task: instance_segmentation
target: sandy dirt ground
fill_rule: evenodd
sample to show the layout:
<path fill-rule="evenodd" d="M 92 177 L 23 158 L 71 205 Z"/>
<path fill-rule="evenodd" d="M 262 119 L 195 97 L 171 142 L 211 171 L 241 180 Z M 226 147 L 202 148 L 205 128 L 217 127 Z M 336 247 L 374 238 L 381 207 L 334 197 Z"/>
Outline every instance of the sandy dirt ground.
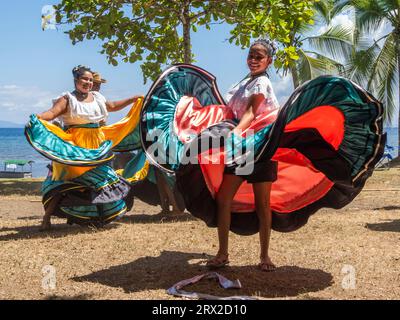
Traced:
<path fill-rule="evenodd" d="M 34 181 L 29 183 L 2 182 L 0 190 L 0 299 L 180 299 L 167 294 L 166 290 L 178 281 L 205 273 L 204 261 L 217 251 L 216 229 L 207 228 L 204 223 L 188 214 L 180 216 L 161 216 L 158 208 L 136 200 L 133 210 L 122 219 L 99 230 L 67 225 L 63 219 L 53 219 L 53 231 L 39 233 L 39 226 L 43 212 L 38 193 L 40 182 Z M 206 280 L 184 289 L 221 296 L 244 295 L 267 299 L 400 299 L 400 168 L 393 168 L 389 170 L 377 171 L 368 181 L 362 193 L 348 206 L 340 210 L 324 209 L 312 216 L 306 226 L 293 233 L 272 233 L 270 255 L 279 268 L 273 273 L 264 273 L 255 268 L 259 257 L 257 235 L 244 237 L 230 234 L 230 266 L 218 272 L 230 279 L 240 279 L 243 289 L 224 290 L 214 281 Z"/>

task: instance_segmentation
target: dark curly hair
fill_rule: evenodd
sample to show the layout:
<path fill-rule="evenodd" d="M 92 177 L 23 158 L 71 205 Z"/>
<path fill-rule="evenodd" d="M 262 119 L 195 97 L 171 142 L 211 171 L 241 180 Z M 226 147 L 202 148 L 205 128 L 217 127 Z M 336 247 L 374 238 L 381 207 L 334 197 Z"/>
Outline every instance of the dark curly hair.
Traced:
<path fill-rule="evenodd" d="M 251 44 L 250 48 L 251 48 L 256 45 L 261 45 L 266 49 L 267 55 L 272 57 L 273 59 L 275 55 L 277 50 L 277 47 L 275 43 L 269 39 L 258 39 Z"/>
<path fill-rule="evenodd" d="M 72 69 L 72 73 L 75 80 L 79 79 L 85 72 L 88 72 L 93 73 L 92 70 L 88 67 L 80 65 L 78 65 Z"/>

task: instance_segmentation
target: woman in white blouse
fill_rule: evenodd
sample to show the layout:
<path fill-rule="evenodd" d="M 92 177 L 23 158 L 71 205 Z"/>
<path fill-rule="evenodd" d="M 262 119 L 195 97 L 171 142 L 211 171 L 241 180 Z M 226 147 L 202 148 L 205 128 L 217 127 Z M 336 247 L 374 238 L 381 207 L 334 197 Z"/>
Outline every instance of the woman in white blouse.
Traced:
<path fill-rule="evenodd" d="M 226 166 L 224 171 L 223 180 L 216 196 L 218 211 L 218 231 L 219 249 L 215 257 L 207 261 L 207 267 L 212 268 L 219 268 L 229 264 L 228 242 L 231 219 L 231 207 L 233 199 L 240 186 L 245 180 L 253 186 L 256 209 L 259 221 L 260 255 L 259 269 L 263 271 L 275 271 L 275 267 L 268 254 L 271 229 L 271 223 L 270 194 L 272 183 L 277 177 L 277 162 L 268 159 L 255 163 L 253 173 L 246 175 L 240 175 L 236 173 L 235 168 Z M 243 130 L 247 129 L 258 115 L 273 112 L 280 108 L 266 72 L 271 63 L 276 47 L 271 41 L 262 39 L 255 42 L 250 46 L 247 62 L 250 72 L 249 76 L 230 90 L 227 97 L 228 103 L 238 123 L 232 133 L 240 136 Z"/>
<path fill-rule="evenodd" d="M 44 112 L 37 115 L 40 120 L 50 121 L 56 119 L 62 124 L 63 128 L 71 137 L 71 143 L 80 147 L 91 149 L 97 149 L 105 140 L 105 136 L 101 128 L 106 121 L 108 116 L 108 112 L 113 112 L 118 111 L 138 100 L 142 96 L 133 96 L 129 98 L 118 101 L 108 101 L 103 95 L 98 92 L 92 91 L 93 81 L 93 74 L 89 67 L 81 66 L 77 66 L 72 71 L 74 79 L 75 90 L 71 92 L 65 92 L 59 97 L 55 99 L 52 108 Z M 51 180 L 56 181 L 66 181 L 71 180 L 80 176 L 93 167 L 66 166 L 60 163 L 53 162 L 52 167 Z M 53 201 L 54 205 L 48 205 L 46 209 L 42 224 L 42 230 L 46 230 L 50 228 L 50 217 L 57 205 L 57 201 Z"/>
<path fill-rule="evenodd" d="M 67 92 L 57 99 L 55 101 L 51 109 L 38 115 L 38 118 L 43 120 L 50 121 L 58 117 L 62 120 L 64 125 L 78 125 L 90 123 L 99 123 L 107 118 L 109 112 L 113 112 L 118 111 L 135 102 L 140 96 L 135 96 L 118 101 L 107 101 L 103 95 L 95 91 L 91 91 L 93 86 L 93 76 L 92 71 L 88 68 L 83 66 L 79 66 L 74 68 L 72 72 L 74 77 L 75 90 L 71 92 Z"/>

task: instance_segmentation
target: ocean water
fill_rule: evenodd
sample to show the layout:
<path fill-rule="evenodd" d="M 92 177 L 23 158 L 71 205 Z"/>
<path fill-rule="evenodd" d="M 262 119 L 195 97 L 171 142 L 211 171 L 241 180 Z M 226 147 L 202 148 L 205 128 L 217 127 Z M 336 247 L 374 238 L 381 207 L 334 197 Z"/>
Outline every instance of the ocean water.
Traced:
<path fill-rule="evenodd" d="M 35 162 L 32 165 L 32 177 L 43 177 L 47 176 L 48 169 L 45 167 L 52 162 L 44 157 L 34 150 L 31 146 L 27 141 L 25 137 L 23 128 L 0 128 L 0 170 L 4 170 L 4 160 L 31 160 Z M 30 166 L 25 164 L 24 171 L 30 171 Z M 18 166 L 16 171 L 20 171 L 22 169 Z"/>
<path fill-rule="evenodd" d="M 387 152 L 391 154 L 393 158 L 398 156 L 399 155 L 398 136 L 398 128 L 396 127 L 388 127 L 383 130 L 387 133 L 387 138 L 386 145 L 389 146 L 393 147 L 393 149 L 388 150 L 384 151 Z"/>
<path fill-rule="evenodd" d="M 33 177 L 43 177 L 47 176 L 47 165 L 50 164 L 50 160 L 42 156 L 32 148 L 26 139 L 23 132 L 24 128 L 0 128 L 0 170 L 4 170 L 4 160 L 33 160 L 34 162 L 32 166 L 32 173 Z M 394 158 L 398 155 L 397 138 L 397 128 L 385 128 L 387 135 L 387 145 L 394 146 L 393 150 L 389 151 Z M 25 168 L 26 172 L 30 170 L 30 166 L 26 164 Z M 15 170 L 21 170 L 19 167 Z"/>

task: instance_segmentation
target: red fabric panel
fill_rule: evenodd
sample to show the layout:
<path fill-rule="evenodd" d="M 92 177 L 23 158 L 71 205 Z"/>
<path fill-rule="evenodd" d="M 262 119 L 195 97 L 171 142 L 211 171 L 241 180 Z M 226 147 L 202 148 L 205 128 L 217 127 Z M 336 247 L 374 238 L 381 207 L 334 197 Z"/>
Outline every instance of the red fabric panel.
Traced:
<path fill-rule="evenodd" d="M 309 159 L 294 149 L 279 148 L 272 159 L 278 161 L 278 177 L 277 181 L 273 183 L 271 194 L 271 206 L 272 210 L 282 213 L 289 213 L 302 208 L 322 198 L 332 187 L 333 183 L 320 172 L 315 169 Z M 322 106 L 313 109 L 294 120 L 285 127 L 285 132 L 292 132 L 306 128 L 316 128 L 324 139 L 328 142 L 337 150 L 344 136 L 344 116 L 337 108 L 330 106 Z M 205 153 L 199 156 L 199 162 L 208 187 L 214 197 L 219 188 L 222 181 L 224 166 L 223 153 L 214 149 L 214 155 L 211 157 Z M 244 182 L 235 196 L 232 207 L 232 212 L 251 212 L 255 210 L 252 186 Z M 267 117 L 263 119 L 260 117 L 259 122 L 253 123 L 252 128 L 262 128 L 262 121 L 268 121 Z M 309 124 L 313 123 L 312 127 Z M 206 158 L 209 163 L 206 163 Z"/>
<path fill-rule="evenodd" d="M 212 125 L 227 119 L 233 119 L 234 117 L 231 109 L 223 105 L 216 105 L 202 106 L 196 98 L 192 97 L 183 96 L 176 107 L 174 123 L 174 127 L 175 133 L 181 142 L 185 143 L 190 140 L 193 136 L 197 136 L 201 131 Z"/>
<path fill-rule="evenodd" d="M 305 113 L 299 117 L 289 123 L 285 128 L 285 132 L 291 132 L 306 128 L 316 128 L 324 139 L 329 143 L 337 150 L 343 139 L 344 135 L 344 123 L 345 119 L 343 113 L 339 109 L 332 106 L 320 106 Z"/>

